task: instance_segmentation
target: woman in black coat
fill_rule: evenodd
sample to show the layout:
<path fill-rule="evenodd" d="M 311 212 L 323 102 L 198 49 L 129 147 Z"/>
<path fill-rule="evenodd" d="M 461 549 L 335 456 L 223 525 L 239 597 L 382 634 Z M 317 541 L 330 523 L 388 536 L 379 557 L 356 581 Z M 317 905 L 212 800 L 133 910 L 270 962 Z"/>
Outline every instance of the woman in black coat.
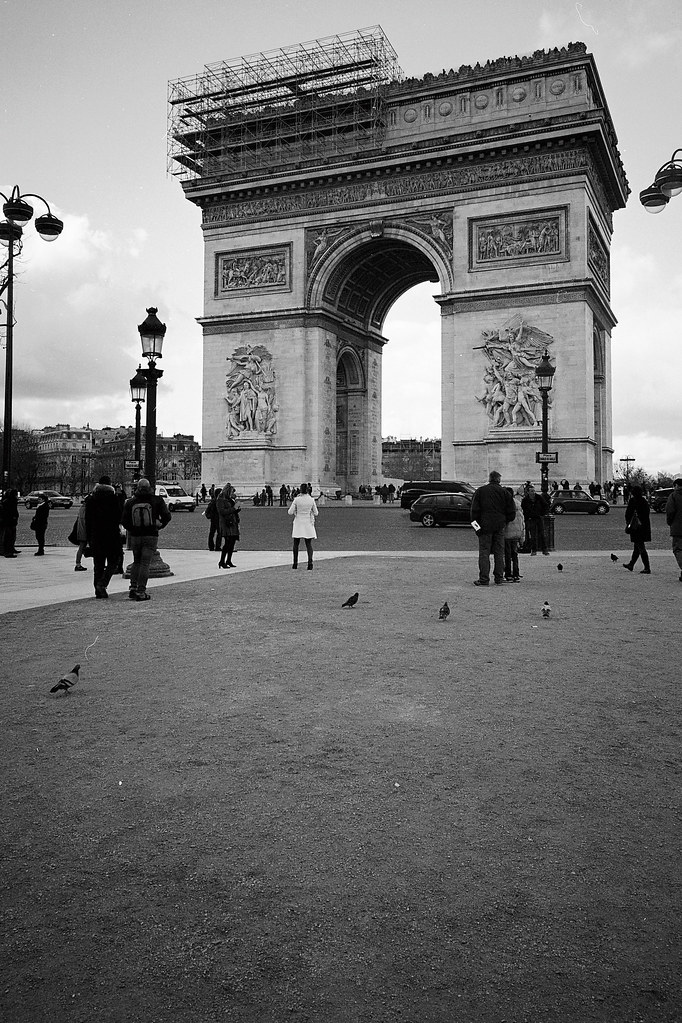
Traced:
<path fill-rule="evenodd" d="M 40 501 L 33 518 L 33 522 L 38 548 L 34 556 L 44 556 L 45 538 L 50 509 L 48 496 L 42 493 Z"/>
<path fill-rule="evenodd" d="M 651 541 L 650 517 L 650 507 L 643 495 L 642 486 L 632 485 L 630 493 L 631 495 L 625 512 L 626 530 L 630 535 L 633 545 L 633 553 L 630 561 L 622 566 L 632 573 L 635 564 L 640 556 L 644 567 L 639 574 L 651 574 L 648 554 L 644 543 Z"/>

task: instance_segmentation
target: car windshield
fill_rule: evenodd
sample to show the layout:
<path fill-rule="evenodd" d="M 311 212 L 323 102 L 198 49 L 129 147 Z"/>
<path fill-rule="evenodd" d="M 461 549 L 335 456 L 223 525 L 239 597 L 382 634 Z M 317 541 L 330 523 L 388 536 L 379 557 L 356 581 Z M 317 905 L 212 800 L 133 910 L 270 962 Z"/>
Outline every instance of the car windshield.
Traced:
<path fill-rule="evenodd" d="M 181 487 L 177 486 L 166 486 L 166 491 L 169 496 L 187 496 L 185 492 Z"/>

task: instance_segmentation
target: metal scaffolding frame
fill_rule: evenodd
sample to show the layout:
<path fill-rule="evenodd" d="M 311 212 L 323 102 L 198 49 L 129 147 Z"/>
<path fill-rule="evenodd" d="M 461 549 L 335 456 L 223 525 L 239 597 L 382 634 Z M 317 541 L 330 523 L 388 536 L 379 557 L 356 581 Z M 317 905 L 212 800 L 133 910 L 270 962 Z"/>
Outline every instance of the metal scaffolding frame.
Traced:
<path fill-rule="evenodd" d="M 238 176 L 263 169 L 291 167 L 318 160 L 373 149 L 382 142 L 385 130 L 383 86 L 404 79 L 396 53 L 379 25 L 368 28 L 208 65 L 201 74 L 169 82 L 168 171 L 183 180 Z"/>

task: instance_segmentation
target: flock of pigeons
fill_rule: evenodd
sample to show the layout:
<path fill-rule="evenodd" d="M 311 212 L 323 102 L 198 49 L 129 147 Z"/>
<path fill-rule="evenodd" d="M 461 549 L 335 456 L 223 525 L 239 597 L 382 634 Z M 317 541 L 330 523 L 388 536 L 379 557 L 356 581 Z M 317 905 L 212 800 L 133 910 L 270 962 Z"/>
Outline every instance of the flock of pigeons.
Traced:
<path fill-rule="evenodd" d="M 57 683 L 50 689 L 50 693 L 64 692 L 65 696 L 76 685 L 79 679 L 80 664 L 76 664 L 72 670 L 61 677 Z M 352 609 L 357 605 L 359 598 L 359 593 L 355 592 L 341 605 L 342 609 Z M 438 617 L 440 621 L 446 621 L 450 614 L 450 608 L 446 600 L 440 608 Z M 551 615 L 551 607 L 548 601 L 544 601 L 541 611 L 543 619 L 549 619 Z M 618 562 L 618 557 L 612 552 L 610 556 L 612 562 Z M 560 562 L 557 566 L 559 572 L 563 572 L 563 566 Z"/>

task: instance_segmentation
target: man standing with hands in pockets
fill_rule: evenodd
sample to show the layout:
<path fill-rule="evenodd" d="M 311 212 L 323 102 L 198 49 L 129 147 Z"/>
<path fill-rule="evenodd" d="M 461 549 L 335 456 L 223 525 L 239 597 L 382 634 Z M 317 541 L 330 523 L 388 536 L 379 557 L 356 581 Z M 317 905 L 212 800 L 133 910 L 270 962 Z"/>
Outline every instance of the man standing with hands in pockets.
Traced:
<path fill-rule="evenodd" d="M 501 486 L 501 474 L 493 470 L 489 475 L 489 483 L 477 489 L 472 500 L 471 513 L 472 524 L 477 534 L 479 546 L 479 579 L 474 582 L 475 586 L 488 586 L 490 581 L 490 554 L 494 559 L 494 580 L 496 584 L 504 584 L 504 541 L 506 524 L 514 520 L 517 512 L 511 492 Z"/>

